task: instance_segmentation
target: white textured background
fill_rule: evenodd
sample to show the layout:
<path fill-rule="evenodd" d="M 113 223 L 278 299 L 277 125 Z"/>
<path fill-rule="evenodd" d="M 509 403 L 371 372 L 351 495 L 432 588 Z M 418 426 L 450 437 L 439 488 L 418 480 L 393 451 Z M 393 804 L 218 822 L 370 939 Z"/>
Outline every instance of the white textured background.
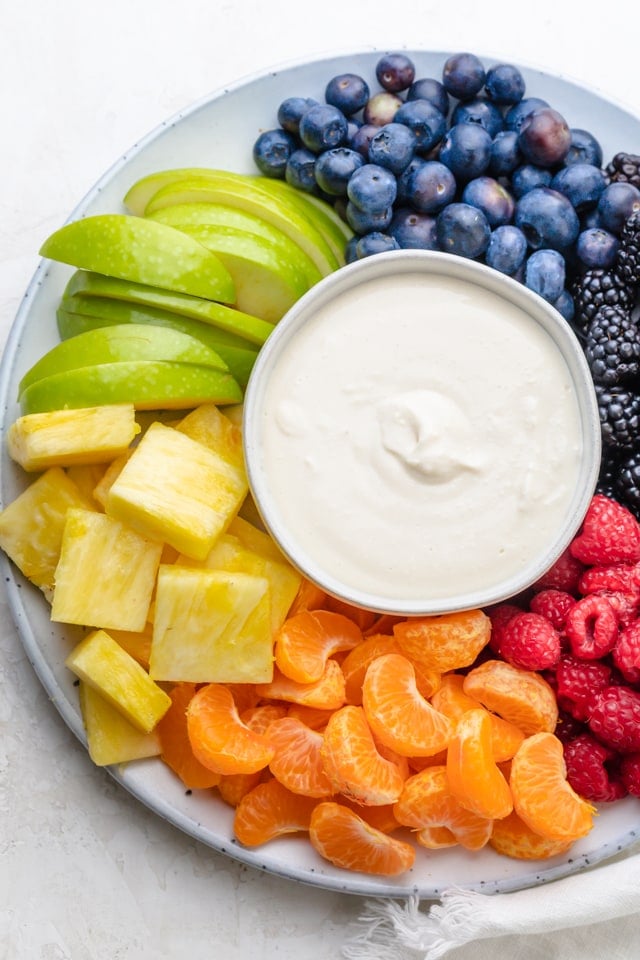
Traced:
<path fill-rule="evenodd" d="M 225 84 L 285 61 L 350 47 L 464 49 L 539 66 L 597 88 L 640 113 L 638 41 L 640 22 L 637 0 L 619 0 L 614 4 L 538 0 L 534 3 L 410 0 L 400 3 L 281 0 L 110 0 L 101 4 L 92 0 L 0 0 L 0 344 L 4 340 L 35 266 L 40 242 L 61 224 L 101 173 L 141 136 L 186 105 Z M 23 653 L 0 592 L 0 766 L 0 959 L 5 960 L 241 960 L 328 960 L 336 957 L 361 904 L 357 899 L 310 889 L 259 874 L 196 844 L 142 808 L 90 762 L 51 706 Z M 512 960 L 632 958 L 640 941 L 640 920 L 624 926 L 596 924 L 584 930 L 463 948 L 450 955 L 458 960 L 485 960 L 499 949 Z"/>

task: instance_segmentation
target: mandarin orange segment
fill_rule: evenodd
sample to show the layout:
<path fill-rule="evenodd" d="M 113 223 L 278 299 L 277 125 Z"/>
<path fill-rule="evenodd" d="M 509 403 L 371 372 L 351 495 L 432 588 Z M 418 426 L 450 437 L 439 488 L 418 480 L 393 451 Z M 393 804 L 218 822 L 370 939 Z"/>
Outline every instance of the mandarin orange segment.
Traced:
<path fill-rule="evenodd" d="M 275 635 L 275 661 L 278 668 L 284 675 L 300 683 L 312 683 L 318 681 L 323 675 L 329 657 L 338 652 L 352 649 L 363 640 L 361 629 L 352 620 L 342 614 L 325 610 L 303 611 L 287 618 Z"/>
<path fill-rule="evenodd" d="M 446 747 L 452 732 L 452 726 L 447 717 L 440 713 L 422 696 L 417 687 L 414 666 L 406 657 L 399 654 L 390 653 L 377 658 L 368 666 L 363 685 L 363 708 L 368 722 L 375 736 L 387 746 L 406 757 L 429 756 L 437 753 Z"/>
<path fill-rule="evenodd" d="M 225 803 L 233 808 L 237 807 L 243 797 L 263 780 L 264 770 L 249 774 L 234 774 L 222 775 L 217 786 L 219 794 Z"/>
<path fill-rule="evenodd" d="M 319 587 L 308 579 L 303 578 L 295 598 L 289 611 L 288 615 L 292 616 L 303 610 L 314 610 L 322 608 L 325 604 L 327 599 L 327 594 Z"/>
<path fill-rule="evenodd" d="M 446 827 L 426 827 L 414 833 L 415 839 L 420 845 L 432 850 L 447 848 L 458 845 L 458 842 L 454 834 Z"/>
<path fill-rule="evenodd" d="M 334 659 L 329 659 L 326 664 L 325 671 L 320 679 L 312 683 L 300 683 L 287 677 L 276 668 L 272 682 L 256 685 L 257 694 L 262 698 L 270 700 L 279 700 L 315 708 L 332 711 L 337 709 L 345 703 L 345 679 L 339 664 Z"/>
<path fill-rule="evenodd" d="M 469 710 L 481 708 L 481 703 L 464 692 L 464 674 L 450 673 L 443 676 L 440 686 L 433 695 L 431 701 L 434 707 L 455 722 Z M 492 732 L 492 747 L 494 759 L 497 763 L 510 759 L 514 754 L 524 738 L 522 731 L 516 725 L 490 712 Z"/>
<path fill-rule="evenodd" d="M 390 653 L 401 653 L 400 646 L 392 636 L 375 634 L 365 639 L 348 654 L 342 664 L 346 687 L 346 702 L 353 705 L 362 705 L 362 687 L 368 666 L 379 656 Z"/>
<path fill-rule="evenodd" d="M 396 876 L 411 868 L 415 860 L 415 847 L 374 828 L 350 808 L 332 801 L 325 801 L 318 804 L 312 813 L 309 831 L 309 838 L 313 846 L 320 855 L 338 867 L 359 872 L 383 876 Z"/>
<path fill-rule="evenodd" d="M 491 720 L 487 711 L 482 708 L 465 712 L 459 720 L 448 748 L 446 770 L 451 793 L 467 809 L 481 817 L 496 819 L 507 816 L 514 807 L 510 787 L 493 758 Z"/>
<path fill-rule="evenodd" d="M 402 622 L 405 618 L 396 615 L 388 614 L 380 614 L 373 622 L 370 627 L 363 630 L 364 637 L 367 637 L 376 634 L 381 634 L 392 635 L 394 626 L 398 623 Z"/>
<path fill-rule="evenodd" d="M 188 736 L 186 710 L 197 689 L 195 683 L 177 683 L 170 692 L 171 706 L 158 723 L 156 729 L 160 742 L 161 758 L 176 774 L 188 789 L 206 789 L 217 785 L 221 775 L 205 767 L 195 758 Z"/>
<path fill-rule="evenodd" d="M 308 727 L 299 720 L 286 716 L 271 723 L 266 734 L 276 753 L 270 764 L 270 769 L 273 776 L 292 792 L 310 797 L 323 798 L 330 797 L 334 792 L 324 769 L 321 753 L 323 735 Z"/>
<path fill-rule="evenodd" d="M 294 794 L 275 779 L 271 779 L 256 786 L 243 797 L 236 808 L 233 827 L 236 838 L 245 846 L 257 846 L 282 835 L 308 831 L 313 810 L 318 802 L 314 799 Z"/>
<path fill-rule="evenodd" d="M 371 826 L 384 833 L 391 833 L 401 828 L 401 825 L 397 819 L 394 812 L 394 804 L 388 804 L 376 806 L 368 806 L 357 803 L 349 798 L 342 795 L 337 795 L 333 799 L 338 803 L 351 809 L 363 819 Z"/>
<path fill-rule="evenodd" d="M 394 814 L 400 823 L 417 831 L 437 830 L 433 837 L 434 847 L 458 843 L 470 850 L 477 850 L 485 846 L 491 834 L 492 821 L 465 809 L 451 792 L 445 765 L 438 765 L 426 769 L 407 779 L 398 802 L 394 806 Z M 430 835 L 425 833 L 419 841 L 424 846 L 430 846 Z"/>
<path fill-rule="evenodd" d="M 554 732 L 558 717 L 558 707 L 553 689 L 540 674 L 522 669 L 500 660 L 488 660 L 474 668 L 466 675 L 463 688 L 465 693 L 478 701 L 490 711 L 497 714 L 516 726 L 527 736 L 539 732 Z"/>
<path fill-rule="evenodd" d="M 481 609 L 412 619 L 400 622 L 393 627 L 394 635 L 405 653 L 413 660 L 419 660 L 426 668 L 442 673 L 471 665 L 484 647 L 488 644 L 491 630 L 491 620 Z"/>
<path fill-rule="evenodd" d="M 377 747 L 362 707 L 347 705 L 336 711 L 332 716 L 324 732 L 321 754 L 325 771 L 335 793 L 341 793 L 360 803 L 370 805 L 382 805 L 395 802 L 401 794 L 404 780 L 403 774 L 398 765 L 382 756 Z"/>
<path fill-rule="evenodd" d="M 287 715 L 291 717 L 299 720 L 307 726 L 315 730 L 324 729 L 333 711 L 317 708 L 307 706 L 303 704 L 292 703 L 288 705 Z"/>
<path fill-rule="evenodd" d="M 273 703 L 259 704 L 249 708 L 240 713 L 240 719 L 252 730 L 258 733 L 264 734 L 273 722 L 286 716 L 288 712 L 285 704 Z"/>
<path fill-rule="evenodd" d="M 345 601 L 328 595 L 324 605 L 326 610 L 335 612 L 344 615 L 350 619 L 363 631 L 370 629 L 379 617 L 376 612 L 356 606 Z"/>
<path fill-rule="evenodd" d="M 554 840 L 540 836 L 531 830 L 514 811 L 509 816 L 494 823 L 490 844 L 498 853 L 512 858 L 528 860 L 546 859 L 566 853 L 573 844 L 573 840 Z"/>
<path fill-rule="evenodd" d="M 533 832 L 551 840 L 562 841 L 573 841 L 588 834 L 593 826 L 594 807 L 575 792 L 567 780 L 562 743 L 553 733 L 540 732 L 525 739 L 512 760 L 510 781 L 516 813 Z"/>
<path fill-rule="evenodd" d="M 240 718 L 231 692 L 224 685 L 212 683 L 199 688 L 191 699 L 187 708 L 187 728 L 189 740 L 195 757 L 207 768 L 221 774 L 252 773 L 265 768 L 272 759 L 274 751 L 265 736 L 250 729 Z"/>

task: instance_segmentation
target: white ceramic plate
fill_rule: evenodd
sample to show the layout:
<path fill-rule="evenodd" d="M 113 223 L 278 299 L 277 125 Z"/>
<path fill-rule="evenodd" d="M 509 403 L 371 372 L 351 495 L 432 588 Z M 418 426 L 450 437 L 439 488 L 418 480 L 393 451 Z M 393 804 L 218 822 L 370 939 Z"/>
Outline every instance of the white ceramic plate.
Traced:
<path fill-rule="evenodd" d="M 418 894 L 423 898 L 437 898 L 443 889 L 453 884 L 490 892 L 509 891 L 553 880 L 615 855 L 634 842 L 640 827 L 640 803 L 632 798 L 603 808 L 590 835 L 574 846 L 568 855 L 535 863 L 502 857 L 487 849 L 473 855 L 455 848 L 431 853 L 419 850 L 414 870 L 396 880 L 374 878 L 336 869 L 319 858 L 304 838 L 285 837 L 256 850 L 244 849 L 232 839 L 232 811 L 210 792 L 188 793 L 160 760 L 148 760 L 111 770 L 117 781 L 150 809 L 210 847 L 256 868 L 294 880 L 355 894 L 402 896 Z M 374 66 L 383 51 L 358 52 L 283 67 L 240 82 L 192 106 L 141 140 L 100 179 L 70 217 L 122 210 L 122 200 L 128 188 L 142 175 L 172 167 L 206 166 L 253 172 L 252 145 L 259 131 L 276 125 L 277 106 L 289 95 L 322 97 L 327 81 L 336 74 L 351 71 L 364 75 L 375 88 Z M 53 704 L 79 739 L 85 741 L 73 678 L 63 665 L 74 631 L 49 622 L 48 608 L 39 591 L 24 581 L 3 555 L 0 560 L 13 617 L 28 656 Z M 15 399 L 20 376 L 57 340 L 55 309 L 72 268 L 43 261 L 36 271 L 10 333 L 0 369 L 1 434 L 20 413 Z M 571 81 L 523 66 L 528 95 L 540 96 L 563 113 L 571 126 L 591 130 L 602 143 L 605 163 L 620 149 L 640 153 L 640 120 L 606 98 Z M 1 453 L 0 495 L 4 506 L 24 488 L 26 476 L 9 460 L 4 444 Z M 407 51 L 416 64 L 417 76 L 440 76 L 447 53 Z M 496 60 L 484 57 L 487 66 Z"/>

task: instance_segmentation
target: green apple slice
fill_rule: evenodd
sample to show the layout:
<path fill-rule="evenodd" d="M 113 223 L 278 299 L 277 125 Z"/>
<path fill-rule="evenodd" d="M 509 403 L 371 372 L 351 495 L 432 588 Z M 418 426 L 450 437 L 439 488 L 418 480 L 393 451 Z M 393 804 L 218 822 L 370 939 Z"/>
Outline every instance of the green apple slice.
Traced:
<path fill-rule="evenodd" d="M 158 360 L 175 361 L 208 366 L 227 373 L 228 367 L 216 352 L 188 334 L 170 328 L 140 324 L 115 324 L 90 330 L 58 343 L 41 357 L 23 376 L 18 387 L 18 397 L 34 382 L 52 375 L 97 364 L 108 364 L 121 361 Z"/>
<path fill-rule="evenodd" d="M 40 250 L 41 256 L 103 274 L 227 303 L 235 303 L 235 294 L 233 281 L 228 271 L 212 251 L 204 247 L 193 238 L 164 224 L 123 214 L 101 214 L 73 221 L 56 231 L 45 241 Z"/>
<path fill-rule="evenodd" d="M 141 360 L 99 364 L 51 375 L 35 382 L 25 389 L 20 399 L 22 413 L 25 414 L 129 402 L 139 410 L 189 409 L 204 403 L 235 404 L 242 401 L 242 390 L 231 375 L 207 366 L 163 360 Z"/>
<path fill-rule="evenodd" d="M 70 278 L 63 296 L 71 296 L 77 294 L 106 297 L 163 309 L 207 323 L 217 328 L 236 335 L 257 346 L 262 346 L 274 328 L 272 324 L 231 307 L 202 298 L 168 291 L 142 284 L 85 271 L 78 271 Z"/>
<path fill-rule="evenodd" d="M 306 253 L 283 232 L 258 216 L 224 204 L 210 203 L 189 203 L 167 207 L 149 215 L 149 218 L 181 229 L 186 225 L 218 226 L 242 231 L 247 234 L 259 236 L 278 249 L 291 265 L 300 273 L 304 275 L 309 286 L 313 285 L 322 278 L 319 270 Z"/>
<path fill-rule="evenodd" d="M 172 182 L 159 189 L 150 200 L 145 210 L 145 217 L 159 210 L 179 203 L 210 202 L 234 206 L 260 217 L 281 230 L 303 249 L 316 265 L 323 277 L 340 267 L 340 262 L 323 234 L 307 216 L 295 205 L 285 198 L 277 197 L 258 186 L 253 178 L 211 173 L 207 178 L 195 178 Z"/>
<path fill-rule="evenodd" d="M 257 349 L 238 337 L 220 330 L 208 324 L 159 309 L 144 307 L 118 300 L 98 297 L 79 297 L 64 297 L 57 311 L 57 321 L 60 338 L 65 340 L 92 329 L 119 324 L 148 324 L 178 330 L 195 338 L 218 354 L 226 364 L 230 372 L 242 388 L 246 387 L 249 377 L 257 356 Z"/>
<path fill-rule="evenodd" d="M 311 220 L 323 234 L 339 261 L 343 266 L 346 243 L 353 235 L 353 231 L 330 205 L 320 198 L 296 189 L 285 181 L 257 176 L 255 181 L 261 188 L 277 197 L 281 197 L 299 208 L 301 212 Z"/>

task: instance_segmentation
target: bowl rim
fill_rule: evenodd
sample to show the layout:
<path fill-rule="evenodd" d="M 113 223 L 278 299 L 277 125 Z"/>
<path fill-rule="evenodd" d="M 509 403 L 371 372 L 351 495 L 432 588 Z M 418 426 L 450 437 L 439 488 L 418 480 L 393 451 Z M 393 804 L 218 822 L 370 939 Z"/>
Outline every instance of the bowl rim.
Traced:
<path fill-rule="evenodd" d="M 439 251 L 402 249 L 382 252 L 347 264 L 321 280 L 298 300 L 278 323 L 259 353 L 245 391 L 242 431 L 245 461 L 250 490 L 262 522 L 289 562 L 301 573 L 334 598 L 382 614 L 405 616 L 426 616 L 486 607 L 508 600 L 532 585 L 558 560 L 580 528 L 596 487 L 601 458 L 601 431 L 596 394 L 589 368 L 579 340 L 568 322 L 552 305 L 522 283 L 478 261 Z M 547 550 L 532 559 L 528 565 L 492 588 L 475 589 L 441 598 L 400 600 L 375 594 L 343 582 L 316 562 L 299 542 L 294 531 L 290 530 L 275 505 L 261 455 L 261 410 L 270 376 L 283 352 L 300 329 L 328 302 L 357 285 L 389 275 L 417 273 L 434 274 L 470 282 L 509 302 L 530 316 L 552 339 L 567 365 L 575 390 L 581 426 L 582 450 L 577 482 L 565 520 Z"/>

